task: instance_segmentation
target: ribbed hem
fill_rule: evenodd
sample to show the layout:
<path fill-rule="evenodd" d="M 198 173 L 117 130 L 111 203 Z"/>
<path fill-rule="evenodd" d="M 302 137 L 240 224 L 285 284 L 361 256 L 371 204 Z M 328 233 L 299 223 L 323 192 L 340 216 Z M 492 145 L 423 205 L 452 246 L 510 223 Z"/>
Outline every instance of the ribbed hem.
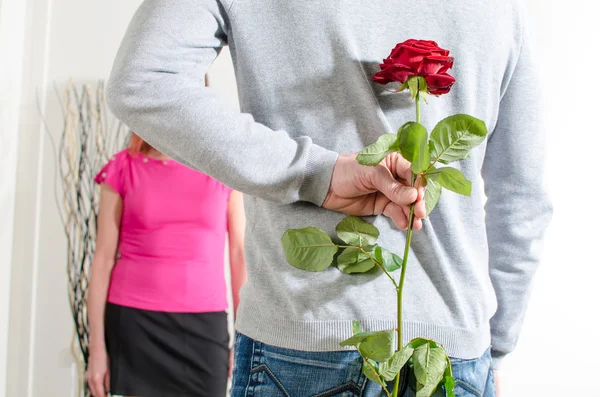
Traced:
<path fill-rule="evenodd" d="M 491 350 L 492 360 L 492 367 L 496 370 L 500 369 L 502 365 L 502 363 L 507 354 L 506 353 L 498 352 L 493 349 Z"/>
<path fill-rule="evenodd" d="M 282 319 L 266 318 L 257 312 L 251 314 L 246 311 L 236 320 L 236 330 L 241 333 L 251 338 L 266 344 L 283 348 L 307 351 L 329 351 L 352 350 L 352 347 L 342 348 L 338 343 L 352 336 L 352 320 L 334 321 L 311 321 L 305 322 Z M 462 329 L 415 322 L 404 322 L 403 327 L 403 333 L 404 345 L 416 337 L 422 337 L 435 340 L 444 346 L 449 357 L 464 359 L 472 359 L 480 357 L 490 346 L 490 333 L 489 326 L 483 325 L 475 329 Z M 371 331 L 391 329 L 396 327 L 396 322 L 387 320 L 361 320 L 361 328 L 366 331 Z"/>
<path fill-rule="evenodd" d="M 304 173 L 304 178 L 299 190 L 299 197 L 300 201 L 306 201 L 321 206 L 325 200 L 328 192 L 335 164 L 339 155 L 335 152 L 326 149 L 317 145 L 312 144 L 309 149 L 307 162 Z"/>

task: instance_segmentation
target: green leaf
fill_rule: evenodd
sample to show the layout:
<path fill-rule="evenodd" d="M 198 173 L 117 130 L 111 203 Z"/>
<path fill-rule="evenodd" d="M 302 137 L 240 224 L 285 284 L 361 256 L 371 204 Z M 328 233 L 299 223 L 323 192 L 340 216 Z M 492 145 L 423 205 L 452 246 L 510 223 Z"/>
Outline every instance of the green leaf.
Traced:
<path fill-rule="evenodd" d="M 338 252 L 338 248 L 325 231 L 312 227 L 301 229 L 291 229 L 286 231 L 282 237 L 282 242 L 286 258 L 289 264 L 299 269 L 316 272 L 324 270 L 330 266 L 333 261 L 333 257 Z"/>
<path fill-rule="evenodd" d="M 442 187 L 435 180 L 428 178 L 426 174 L 427 184 L 425 194 L 426 214 L 428 217 L 439 201 L 442 191 Z"/>
<path fill-rule="evenodd" d="M 401 92 L 408 88 L 408 81 L 404 82 L 395 92 L 396 93 Z"/>
<path fill-rule="evenodd" d="M 418 91 L 420 91 L 426 93 L 427 91 L 427 82 L 425 78 L 421 76 L 413 76 L 407 80 L 407 83 L 411 93 L 412 100 L 415 100 Z"/>
<path fill-rule="evenodd" d="M 436 182 L 443 187 L 454 192 L 467 196 L 470 196 L 472 188 L 472 184 L 458 169 L 450 167 L 441 167 L 443 168 L 433 169 L 425 174 L 429 182 L 431 180 Z"/>
<path fill-rule="evenodd" d="M 430 397 L 435 393 L 438 388 L 439 384 L 429 384 L 423 385 L 419 383 L 417 389 L 416 397 Z"/>
<path fill-rule="evenodd" d="M 374 256 L 376 260 L 383 264 L 384 268 L 390 273 L 391 273 L 401 268 L 403 260 L 397 255 L 388 251 L 381 247 L 377 246 L 374 253 Z"/>
<path fill-rule="evenodd" d="M 394 354 L 394 340 L 395 330 L 386 330 L 384 331 L 379 331 L 367 337 L 358 344 L 358 349 L 363 358 L 372 359 L 379 362 L 383 362 L 389 359 Z"/>
<path fill-rule="evenodd" d="M 345 340 L 340 343 L 340 346 L 344 347 L 347 346 L 353 346 L 357 347 L 359 343 L 366 339 L 368 336 L 373 334 L 376 332 L 360 332 L 355 334 L 351 337 Z"/>
<path fill-rule="evenodd" d="M 418 83 L 418 79 L 413 77 L 414 78 L 411 78 L 407 81 L 409 89 L 410 89 L 412 101 L 413 100 L 416 98 L 416 95 L 419 90 Z"/>
<path fill-rule="evenodd" d="M 363 360 L 363 365 L 362 370 L 366 377 L 370 380 L 379 384 L 383 385 L 378 373 L 378 363 L 372 360 L 365 360 L 367 359 Z"/>
<path fill-rule="evenodd" d="M 357 160 L 361 165 L 376 166 L 386 157 L 391 153 L 399 150 L 399 145 L 397 141 L 397 136 L 393 134 L 385 134 L 378 138 L 376 142 L 364 148 L 357 156 Z"/>
<path fill-rule="evenodd" d="M 405 346 L 408 347 L 415 349 L 425 344 L 427 344 L 431 342 L 431 340 L 423 338 L 416 338 L 412 340 Z"/>
<path fill-rule="evenodd" d="M 337 259 L 337 265 L 340 270 L 346 274 L 361 273 L 365 273 L 377 265 L 371 258 L 364 253 L 357 247 L 351 247 L 343 250 Z"/>
<path fill-rule="evenodd" d="M 425 393 L 427 392 L 430 394 L 420 394 L 424 396 L 430 396 L 435 390 L 442 379 L 447 365 L 446 358 L 447 357 L 444 349 L 440 347 L 434 347 L 429 343 L 425 343 L 416 348 L 412 356 L 415 374 L 418 383 L 424 386 Z"/>
<path fill-rule="evenodd" d="M 344 341 L 339 344 L 343 347 L 348 346 L 353 346 L 358 347 L 359 344 L 369 337 L 374 336 L 382 332 L 388 332 L 386 331 L 374 331 L 370 332 L 359 332 L 355 334 L 351 337 Z"/>
<path fill-rule="evenodd" d="M 352 327 L 353 335 L 355 335 L 361 332 L 361 326 L 359 321 L 355 320 L 353 320 L 352 323 Z"/>
<path fill-rule="evenodd" d="M 447 397 L 447 395 L 445 391 L 442 386 L 443 384 L 443 382 L 438 385 L 436 390 L 435 391 L 431 396 L 432 397 Z"/>
<path fill-rule="evenodd" d="M 449 359 L 447 359 L 447 364 L 446 369 L 444 375 L 444 381 L 443 379 L 445 389 L 446 391 L 446 397 L 455 397 L 454 389 L 455 385 L 455 383 L 454 379 L 452 375 L 452 368 L 451 363 Z"/>
<path fill-rule="evenodd" d="M 387 361 L 393 354 L 394 336 L 396 331 L 392 330 L 383 330 L 385 331 L 364 332 L 360 332 L 340 343 L 341 347 L 350 346 L 355 346 L 365 359 L 370 359 L 382 362 Z"/>
<path fill-rule="evenodd" d="M 355 216 L 348 216 L 341 221 L 336 227 L 336 231 L 339 238 L 348 244 L 357 246 L 362 245 L 373 245 L 377 240 L 379 236 L 379 230 L 371 224 L 366 222 Z"/>
<path fill-rule="evenodd" d="M 465 159 L 468 155 L 470 150 L 479 145 L 485 138 L 488 132 L 484 122 L 471 116 L 463 114 L 458 114 L 447 118 L 439 122 L 431 133 L 429 144 L 431 160 L 435 162 L 439 161 L 445 164 L 455 161 Z"/>
<path fill-rule="evenodd" d="M 415 122 L 408 122 L 401 127 L 398 132 L 398 139 L 402 156 L 410 162 L 412 171 L 416 174 L 423 172 L 429 167 L 429 147 L 427 141 L 427 131 L 423 125 Z"/>
<path fill-rule="evenodd" d="M 429 92 L 428 91 L 428 86 L 426 78 L 422 76 L 419 76 L 419 88 L 421 92 L 421 94 Z"/>
<path fill-rule="evenodd" d="M 379 372 L 383 378 L 387 381 L 392 381 L 400 371 L 404 365 L 408 362 L 414 351 L 414 349 L 408 347 L 394 353 L 394 354 L 387 362 L 381 363 L 379 368 Z"/>

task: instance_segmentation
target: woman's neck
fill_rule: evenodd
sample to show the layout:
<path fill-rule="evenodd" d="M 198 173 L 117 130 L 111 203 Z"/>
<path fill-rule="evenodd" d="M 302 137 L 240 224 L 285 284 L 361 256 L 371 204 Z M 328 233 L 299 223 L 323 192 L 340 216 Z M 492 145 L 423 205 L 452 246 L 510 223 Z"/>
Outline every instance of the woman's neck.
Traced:
<path fill-rule="evenodd" d="M 144 154 L 149 157 L 158 159 L 163 160 L 169 160 L 170 158 L 157 150 L 153 148 Z"/>

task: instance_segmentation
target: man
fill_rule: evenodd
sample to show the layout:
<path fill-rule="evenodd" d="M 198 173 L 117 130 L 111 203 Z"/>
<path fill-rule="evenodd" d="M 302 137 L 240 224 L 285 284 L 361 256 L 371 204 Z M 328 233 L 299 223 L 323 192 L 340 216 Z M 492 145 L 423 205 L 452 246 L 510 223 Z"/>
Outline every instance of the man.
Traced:
<path fill-rule="evenodd" d="M 367 396 L 379 395 L 382 390 L 362 376 L 360 356 L 354 351 L 340 351 L 339 342 L 351 335 L 351 320 L 360 319 L 366 331 L 396 328 L 395 292 L 386 278 L 373 275 L 347 276 L 332 267 L 323 273 L 308 273 L 287 265 L 279 239 L 286 229 L 317 226 L 331 233 L 345 214 L 378 215 L 371 220 L 381 230 L 380 245 L 398 253 L 404 245 L 407 207 L 417 200 L 415 229 L 405 290 L 404 343 L 419 335 L 442 342 L 453 361 L 457 388 L 474 395 L 494 396 L 493 369 L 515 347 L 538 257 L 541 238 L 552 210 L 541 183 L 543 144 L 536 96 L 538 85 L 525 26 L 523 5 L 517 0 L 483 2 L 479 0 L 374 1 L 190 0 L 146 0 L 134 17 L 120 49 L 109 84 L 107 101 L 115 114 L 156 148 L 246 194 L 248 280 L 237 317 L 233 396 L 330 396 L 346 392 Z M 399 155 L 391 155 L 377 168 L 359 166 L 354 153 L 414 118 L 411 102 L 404 94 L 391 95 L 370 80 L 382 59 L 396 43 L 410 38 L 435 40 L 456 58 L 453 73 L 457 81 L 451 93 L 433 101 L 423 111 L 422 123 L 430 132 L 436 122 L 451 114 L 466 113 L 484 120 L 490 131 L 487 141 L 472 152 L 470 158 L 460 163 L 461 171 L 474 183 L 471 198 L 445 193 L 435 211 L 424 222 L 423 193 L 404 185 L 408 165 Z M 230 46 L 235 67 L 242 113 L 231 108 L 216 91 L 202 86 L 202 76 L 225 44 Z"/>

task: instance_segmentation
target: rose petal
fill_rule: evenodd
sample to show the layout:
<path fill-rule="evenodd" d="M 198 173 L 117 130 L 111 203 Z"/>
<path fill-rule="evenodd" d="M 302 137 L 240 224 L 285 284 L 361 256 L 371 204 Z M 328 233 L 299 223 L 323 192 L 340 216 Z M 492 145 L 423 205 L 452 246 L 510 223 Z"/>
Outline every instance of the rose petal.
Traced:
<path fill-rule="evenodd" d="M 435 95 L 439 95 L 447 93 L 451 90 L 450 89 L 455 82 L 455 78 L 447 73 L 437 74 L 426 76 L 426 80 L 428 85 L 428 90 L 430 94 Z"/>
<path fill-rule="evenodd" d="M 403 47 L 406 45 L 403 43 L 399 43 L 401 44 L 397 44 L 386 59 L 386 60 L 391 61 L 399 57 L 403 50 Z"/>
<path fill-rule="evenodd" d="M 414 70 L 406 65 L 396 64 L 387 64 L 380 72 L 376 73 L 373 77 L 373 81 L 384 85 L 390 82 L 394 81 L 398 82 L 403 83 L 410 77 L 414 76 L 416 74 Z"/>
<path fill-rule="evenodd" d="M 395 58 L 395 63 L 399 63 L 410 67 L 417 71 L 421 63 L 425 57 L 431 54 L 429 51 L 412 47 L 404 47 L 404 49 L 399 57 Z"/>
<path fill-rule="evenodd" d="M 440 48 L 436 42 L 431 40 L 421 40 L 409 39 L 404 42 L 396 45 L 387 58 L 382 61 L 381 70 L 372 80 L 385 84 L 391 81 L 405 82 L 408 77 L 418 74 L 425 77 L 429 75 L 443 75 L 453 66 L 453 58 L 448 57 L 450 51 Z M 433 87 L 434 90 L 441 87 Z"/>
<path fill-rule="evenodd" d="M 427 76 L 426 78 L 428 85 L 430 85 L 434 87 L 445 87 L 455 82 L 455 78 L 447 73 L 442 73 L 444 74 L 436 74 Z"/>
<path fill-rule="evenodd" d="M 389 74 L 386 70 L 392 64 L 380 64 L 380 66 L 381 70 L 374 75 L 373 75 L 372 79 L 373 81 L 383 85 L 387 84 L 394 81 L 390 79 Z"/>
<path fill-rule="evenodd" d="M 451 51 L 440 48 L 436 48 L 438 49 L 432 49 L 431 54 L 432 52 L 432 56 L 448 56 L 450 52 Z"/>
<path fill-rule="evenodd" d="M 453 65 L 454 58 L 450 57 L 438 56 L 429 56 L 424 59 L 420 66 L 418 70 L 418 75 L 426 76 L 432 74 L 439 74 L 446 73 Z"/>
<path fill-rule="evenodd" d="M 429 51 L 420 50 L 413 47 L 403 46 L 394 51 L 383 63 L 390 64 L 401 64 L 409 66 L 416 71 L 420 63 L 425 56 L 429 55 Z"/>
<path fill-rule="evenodd" d="M 441 88 L 430 91 L 429 92 L 430 95 L 439 96 L 445 94 L 447 94 L 450 90 L 451 87 L 447 87 L 445 88 Z"/>
<path fill-rule="evenodd" d="M 374 75 L 373 74 L 372 81 L 373 81 L 382 85 L 385 85 L 393 81 L 391 80 L 385 76 L 380 72 L 379 72 Z"/>
<path fill-rule="evenodd" d="M 433 50 L 440 49 L 438 45 L 435 41 L 427 40 L 417 40 L 413 45 L 413 46 L 429 50 L 429 51 Z"/>
<path fill-rule="evenodd" d="M 413 46 L 421 49 L 425 49 L 429 51 L 431 55 L 438 56 L 448 56 L 450 51 L 440 48 L 435 41 L 423 40 L 417 43 L 413 44 Z"/>

